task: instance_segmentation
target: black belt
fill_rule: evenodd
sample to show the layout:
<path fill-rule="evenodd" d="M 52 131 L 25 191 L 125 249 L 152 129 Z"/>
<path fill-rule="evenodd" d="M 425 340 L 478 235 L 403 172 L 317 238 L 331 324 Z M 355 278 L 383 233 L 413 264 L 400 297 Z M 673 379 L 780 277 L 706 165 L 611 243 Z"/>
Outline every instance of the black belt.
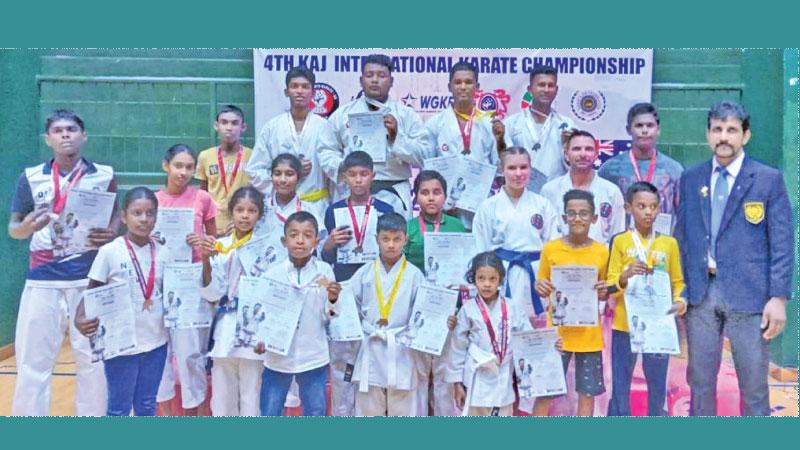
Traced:
<path fill-rule="evenodd" d="M 408 208 L 403 199 L 403 198 L 397 191 L 394 187 L 395 184 L 402 183 L 408 180 L 398 180 L 394 181 L 390 180 L 374 180 L 371 184 L 371 193 L 375 194 L 381 191 L 387 191 L 397 196 L 405 210 L 408 210 Z"/>

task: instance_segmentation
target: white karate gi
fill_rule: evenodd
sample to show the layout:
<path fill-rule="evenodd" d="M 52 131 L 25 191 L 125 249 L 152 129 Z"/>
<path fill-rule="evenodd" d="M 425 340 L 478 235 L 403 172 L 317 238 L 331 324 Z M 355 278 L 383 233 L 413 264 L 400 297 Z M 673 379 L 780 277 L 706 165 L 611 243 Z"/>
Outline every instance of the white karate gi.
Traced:
<path fill-rule="evenodd" d="M 236 338 L 236 311 L 230 311 L 216 316 L 213 336 L 215 343 L 208 356 L 213 357 L 211 411 L 214 416 L 260 416 L 259 400 L 264 356 L 256 354 L 252 348 L 234 346 Z M 233 250 L 227 254 L 218 253 L 210 259 L 212 280 L 202 291 L 203 298 L 215 304 L 226 294 L 230 302 L 238 296 L 238 282 L 231 282 L 242 275 L 243 269 L 237 255 L 237 250 Z M 220 243 L 226 247 L 232 244 L 233 234 L 219 239 Z"/>
<path fill-rule="evenodd" d="M 518 252 L 540 252 L 545 242 L 557 237 L 557 214 L 547 199 L 526 189 L 515 206 L 503 188 L 497 194 L 483 202 L 476 213 L 473 227 L 478 253 L 500 248 Z M 506 288 L 510 286 L 512 302 L 529 316 L 535 315 L 531 300 L 532 287 L 530 282 L 529 275 L 523 268 L 516 266 L 508 270 L 509 263 L 504 261 L 507 271 L 504 288 L 500 291 L 505 294 Z M 538 270 L 539 262 L 535 261 L 531 266 L 535 274 Z M 543 307 L 546 301 L 542 299 Z"/>
<path fill-rule="evenodd" d="M 543 185 L 548 181 L 567 172 L 561 137 L 561 132 L 575 128 L 574 122 L 569 118 L 553 110 L 542 125 L 534 123 L 533 115 L 529 109 L 525 109 L 511 116 L 504 121 L 506 130 L 505 139 L 507 147 L 516 146 L 524 147 L 530 153 L 532 170 L 529 188 L 537 194 Z"/>
<path fill-rule="evenodd" d="M 417 381 L 416 352 L 401 344 L 398 334 L 402 333 L 409 321 L 417 289 L 422 283 L 424 279 L 422 272 L 411 263 L 407 263 L 398 291 L 388 318 L 388 326 L 382 327 L 377 326 L 380 315 L 375 282 L 375 262 L 370 262 L 361 267 L 354 275 L 351 281 L 365 336 L 356 359 L 353 380 L 357 387 L 356 402 L 356 416 L 372 416 L 395 415 L 412 416 L 416 415 L 416 393 Z M 403 255 L 387 273 L 383 264 L 378 261 L 378 269 L 385 301 L 389 301 L 389 295 L 405 258 Z"/>
<path fill-rule="evenodd" d="M 459 155 L 464 158 L 469 158 L 486 164 L 499 165 L 499 159 L 496 141 L 492 132 L 492 125 L 491 118 L 487 117 L 473 119 L 470 141 L 470 153 L 466 155 L 462 154 L 464 146 L 459 123 L 452 107 L 439 112 L 429 119 L 425 124 L 429 137 L 430 150 L 429 151 L 430 157 L 435 157 L 455 155 Z M 474 213 L 459 209 L 458 216 L 468 230 L 471 230 Z"/>
<path fill-rule="evenodd" d="M 311 112 L 307 115 L 306 120 L 300 133 L 296 132 L 294 123 L 290 112 L 284 112 L 268 121 L 263 127 L 257 137 L 253 152 L 245 168 L 253 186 L 257 188 L 268 197 L 274 193 L 271 177 L 271 168 L 273 160 L 280 154 L 289 153 L 301 159 L 310 159 L 312 163 L 311 172 L 300 181 L 297 190 L 299 195 L 310 194 L 328 188 L 328 182 L 320 164 L 318 149 L 318 140 L 323 131 L 329 126 L 327 120 Z M 320 210 L 324 211 L 329 203 L 330 195 L 326 195 L 322 200 L 311 202 L 320 204 Z"/>
<path fill-rule="evenodd" d="M 594 204 L 595 212 L 598 216 L 598 221 L 590 226 L 589 237 L 594 240 L 607 245 L 614 235 L 625 231 L 625 220 L 624 199 L 618 186 L 600 177 L 595 173 L 589 190 L 594 196 Z M 565 236 L 569 232 L 567 224 L 563 221 L 564 209 L 563 195 L 568 191 L 574 189 L 569 172 L 550 181 L 542 188 L 541 195 L 549 200 L 554 209 L 559 214 L 558 229 L 560 235 Z"/>
<path fill-rule="evenodd" d="M 468 415 L 489 415 L 492 408 L 500 408 L 499 415 L 511 415 L 511 408 L 515 399 L 512 381 L 513 368 L 512 364 L 514 359 L 511 350 L 511 334 L 515 331 L 528 330 L 532 328 L 526 317 L 518 312 L 509 301 L 507 305 L 509 330 L 507 336 L 506 353 L 501 363 L 493 350 L 491 339 L 486 324 L 474 296 L 464 303 L 457 315 L 457 324 L 450 341 L 447 356 L 448 365 L 445 380 L 451 383 L 461 382 L 467 387 L 467 396 L 465 403 Z M 494 331 L 498 346 L 502 348 L 502 317 L 501 296 L 486 308 Z"/>
<path fill-rule="evenodd" d="M 386 143 L 387 161 L 374 164 L 376 177 L 376 181 L 395 181 L 394 188 L 400 197 L 386 191 L 379 192 L 375 196 L 395 207 L 395 211 L 405 215 L 410 219 L 412 210 L 410 186 L 408 180 L 411 176 L 411 167 L 421 167 L 429 149 L 428 134 L 421 119 L 414 110 L 390 99 L 386 104 L 385 113 L 393 115 L 398 123 L 397 135 L 393 144 Z M 325 174 L 332 180 L 338 184 L 333 202 L 343 199 L 349 195 L 349 190 L 345 184 L 340 182 L 339 172 L 340 166 L 346 155 L 352 152 L 352 138 L 348 124 L 349 114 L 371 112 L 364 96 L 342 106 L 333 113 L 328 120 L 330 127 L 321 134 L 319 142 L 319 159 Z"/>

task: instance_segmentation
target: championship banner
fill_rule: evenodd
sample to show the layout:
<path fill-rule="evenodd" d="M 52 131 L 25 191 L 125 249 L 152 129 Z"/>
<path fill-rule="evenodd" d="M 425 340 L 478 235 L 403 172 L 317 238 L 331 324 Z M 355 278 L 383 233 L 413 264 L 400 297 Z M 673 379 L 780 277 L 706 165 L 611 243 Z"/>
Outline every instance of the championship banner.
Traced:
<path fill-rule="evenodd" d="M 478 68 L 480 89 L 476 94 L 477 105 L 482 110 L 503 119 L 527 107 L 530 99 L 527 89 L 530 71 L 541 65 L 551 65 L 557 69 L 559 90 L 553 106 L 561 114 L 571 117 L 579 128 L 589 131 L 600 140 L 601 161 L 629 147 L 629 136 L 625 130 L 627 110 L 635 103 L 651 100 L 653 49 L 254 49 L 255 118 L 256 132 L 271 118 L 288 109 L 288 100 L 284 95 L 286 73 L 292 66 L 303 65 L 314 71 L 316 80 L 313 108 L 315 113 L 327 117 L 340 106 L 362 95 L 359 80 L 363 58 L 369 54 L 382 53 L 392 58 L 394 82 L 389 97 L 417 110 L 424 120 L 452 104 L 452 97 L 447 88 L 450 66 L 461 60 L 469 61 Z"/>

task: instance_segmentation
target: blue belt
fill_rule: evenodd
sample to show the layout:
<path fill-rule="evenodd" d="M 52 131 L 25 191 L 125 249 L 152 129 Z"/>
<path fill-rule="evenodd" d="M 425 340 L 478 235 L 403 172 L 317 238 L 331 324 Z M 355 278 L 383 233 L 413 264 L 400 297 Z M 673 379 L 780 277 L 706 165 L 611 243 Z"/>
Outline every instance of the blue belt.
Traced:
<path fill-rule="evenodd" d="M 209 342 L 208 351 L 212 350 L 215 344 L 214 337 L 214 333 L 216 325 L 219 319 L 225 314 L 237 311 L 238 297 L 233 297 L 232 302 L 226 294 L 220 299 L 213 318 L 209 333 Z"/>
<path fill-rule="evenodd" d="M 536 314 L 542 314 L 544 310 L 541 300 L 535 290 L 535 282 L 536 280 L 534 271 L 532 267 L 532 263 L 540 259 L 541 252 L 521 252 L 498 248 L 494 252 L 500 259 L 509 263 L 507 277 L 513 267 L 517 266 L 525 270 L 528 274 L 530 283 L 531 297 L 531 303 Z M 511 294 L 510 289 L 510 284 L 507 280 L 506 285 L 506 291 L 505 295 L 510 298 Z"/>

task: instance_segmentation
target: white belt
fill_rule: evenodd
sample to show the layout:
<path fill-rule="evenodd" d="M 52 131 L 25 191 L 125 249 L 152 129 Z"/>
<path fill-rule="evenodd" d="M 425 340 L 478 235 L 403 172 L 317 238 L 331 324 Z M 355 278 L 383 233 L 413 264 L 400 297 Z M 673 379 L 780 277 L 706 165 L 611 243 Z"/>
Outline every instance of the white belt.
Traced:
<path fill-rule="evenodd" d="M 370 340 L 377 339 L 387 342 L 387 361 L 388 365 L 387 376 L 387 387 L 396 387 L 397 383 L 397 369 L 396 358 L 397 348 L 396 335 L 408 327 L 403 326 L 385 329 L 386 328 L 378 328 L 365 338 L 362 344 L 363 350 L 360 368 L 359 391 L 363 393 L 368 392 L 369 386 L 369 376 L 371 359 L 370 356 Z"/>
<path fill-rule="evenodd" d="M 462 416 L 467 416 L 471 406 L 475 383 L 479 370 L 484 369 L 494 369 L 494 371 L 499 372 L 499 364 L 494 353 L 485 351 L 475 344 L 470 344 L 467 351 L 469 356 L 475 360 L 477 364 L 473 372 L 471 381 L 468 389 L 467 396 L 462 413 Z"/>

